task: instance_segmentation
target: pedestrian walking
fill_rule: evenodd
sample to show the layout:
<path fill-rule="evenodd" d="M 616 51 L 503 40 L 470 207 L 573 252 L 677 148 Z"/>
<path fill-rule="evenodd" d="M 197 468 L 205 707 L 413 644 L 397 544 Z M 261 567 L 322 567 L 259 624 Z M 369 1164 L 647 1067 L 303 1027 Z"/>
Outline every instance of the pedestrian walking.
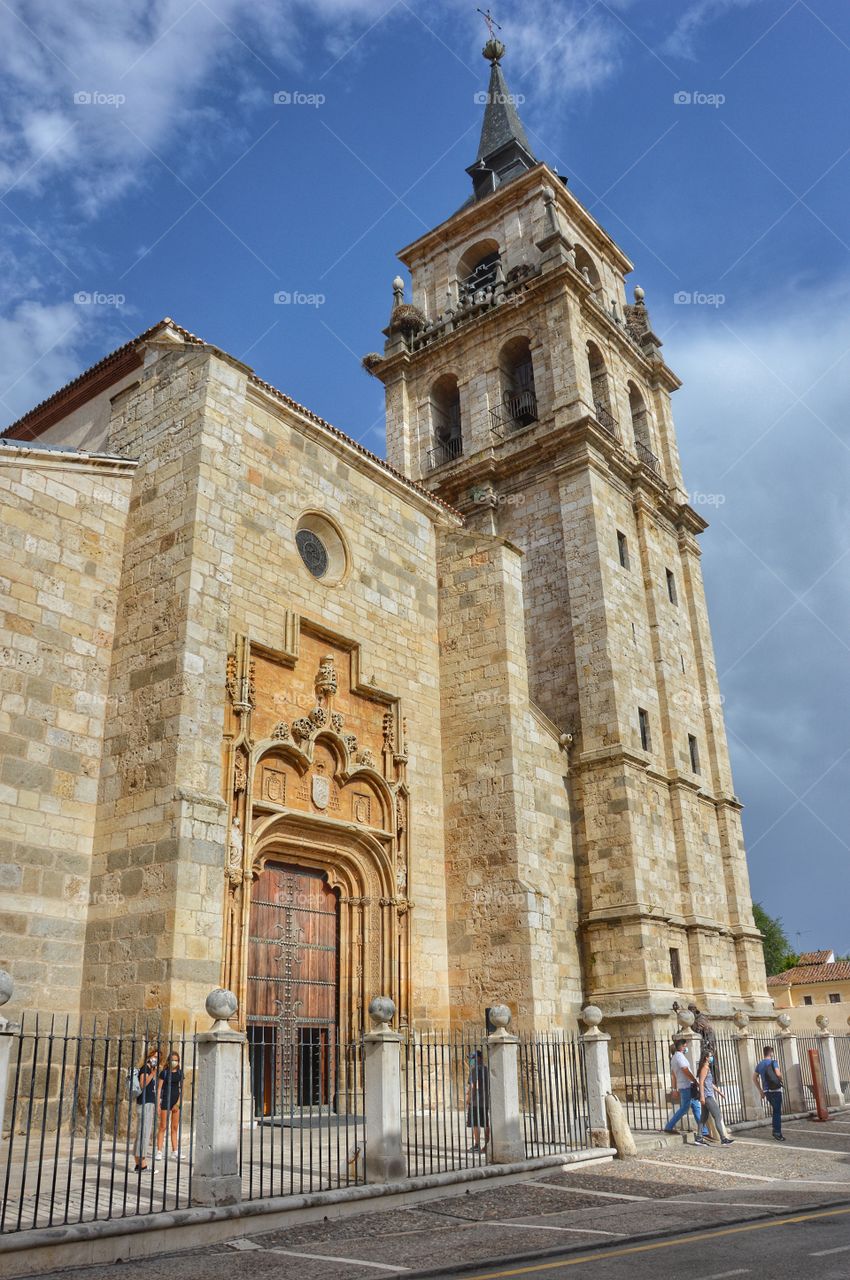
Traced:
<path fill-rule="evenodd" d="M 166 1133 L 170 1127 L 170 1144 L 172 1157 L 180 1159 L 179 1140 L 179 1130 L 184 1076 L 179 1053 L 173 1051 L 169 1056 L 168 1062 L 159 1075 L 159 1112 L 155 1159 L 161 1159 L 163 1152 Z"/>
<path fill-rule="evenodd" d="M 758 1088 L 762 1098 L 767 1100 L 772 1110 L 772 1133 L 775 1140 L 782 1141 L 786 1140 L 781 1130 L 781 1116 L 783 1093 L 783 1085 L 781 1072 L 778 1061 L 773 1057 L 774 1049 L 770 1044 L 764 1046 L 762 1059 L 757 1065 L 753 1074 L 753 1081 Z"/>
<path fill-rule="evenodd" d="M 145 1059 L 138 1072 L 139 1093 L 136 1098 L 137 1110 L 137 1125 L 134 1146 L 135 1168 L 139 1173 L 147 1168 L 146 1157 L 154 1135 L 157 1094 L 157 1070 L 159 1059 L 159 1051 L 157 1047 L 149 1047 Z"/>
<path fill-rule="evenodd" d="M 674 1051 L 671 1061 L 672 1091 L 674 1096 L 678 1096 L 679 1106 L 663 1128 L 665 1132 L 674 1132 L 679 1121 L 691 1110 L 698 1125 L 700 1121 L 700 1110 L 697 1078 L 688 1060 L 686 1052 L 687 1042 L 684 1037 L 678 1037 L 674 1042 Z"/>
<path fill-rule="evenodd" d="M 489 1070 L 485 1064 L 482 1050 L 477 1050 L 470 1058 L 470 1069 L 466 1092 L 466 1126 L 472 1129 L 472 1150 L 485 1150 L 490 1136 L 489 1113 Z M 480 1142 L 481 1129 L 484 1129 L 484 1142 Z"/>
<path fill-rule="evenodd" d="M 707 1122 L 709 1115 L 714 1121 L 722 1145 L 731 1145 L 734 1140 L 729 1135 L 726 1129 L 719 1103 L 717 1099 L 725 1096 L 713 1077 L 714 1053 L 704 1052 L 698 1065 L 697 1076 L 701 1114 L 702 1133 L 695 1140 L 701 1145 L 706 1145 L 709 1134 Z"/>

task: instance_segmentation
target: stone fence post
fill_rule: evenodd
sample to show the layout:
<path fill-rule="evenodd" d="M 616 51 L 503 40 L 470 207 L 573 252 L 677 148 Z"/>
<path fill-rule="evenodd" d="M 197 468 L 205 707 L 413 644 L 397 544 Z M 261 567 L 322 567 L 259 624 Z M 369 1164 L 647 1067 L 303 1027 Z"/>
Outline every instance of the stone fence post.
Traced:
<path fill-rule="evenodd" d="M 791 1112 L 798 1113 L 805 1111 L 807 1107 L 803 1085 L 802 1070 L 799 1054 L 799 1047 L 796 1035 L 790 1031 L 791 1017 L 789 1013 L 781 1013 L 776 1017 L 780 1028 L 778 1037 L 780 1050 L 780 1061 L 782 1069 L 784 1090 Z"/>
<path fill-rule="evenodd" d="M 820 1029 L 819 1036 L 824 1079 L 827 1095 L 827 1107 L 838 1107 L 842 1105 L 844 1100 L 841 1088 L 840 1073 L 837 1057 L 834 1036 L 829 1030 L 829 1018 L 825 1015 L 819 1015 L 816 1020 Z"/>
<path fill-rule="evenodd" d="M 499 1004 L 490 1008 L 490 1022 L 497 1030 L 487 1038 L 489 1080 L 490 1134 L 489 1161 L 495 1164 L 507 1164 L 525 1159 L 525 1145 L 519 1100 L 519 1038 L 506 1032 L 512 1016 L 507 1005 Z"/>
<path fill-rule="evenodd" d="M 580 1038 L 584 1054 L 588 1115 L 591 1145 L 595 1147 L 611 1147 L 606 1106 L 606 1097 L 611 1091 L 611 1083 L 609 1053 L 610 1035 L 598 1030 L 603 1016 L 601 1009 L 589 1004 L 582 1012 L 581 1017 L 588 1029 Z"/>
<path fill-rule="evenodd" d="M 738 1056 L 741 1080 L 741 1098 L 744 1117 L 746 1121 L 763 1119 L 765 1114 L 760 1096 L 753 1081 L 753 1075 L 757 1061 L 755 1044 L 749 1032 L 749 1015 L 742 1011 L 737 1011 L 734 1016 L 734 1021 L 739 1031 L 735 1039 L 735 1046 Z"/>
<path fill-rule="evenodd" d="M 395 1004 L 389 997 L 377 996 L 369 1004 L 369 1014 L 376 1028 L 364 1036 L 364 1115 L 366 1131 L 365 1166 L 367 1182 L 384 1183 L 404 1178 L 407 1173 L 407 1163 L 402 1144 L 400 1049 L 402 1037 L 388 1026 L 395 1013 Z"/>
<path fill-rule="evenodd" d="M 245 1035 L 230 1029 L 226 1022 L 236 1014 L 237 1002 L 232 992 L 217 988 L 206 998 L 206 1012 L 215 1021 L 210 1031 L 196 1033 L 197 1057 L 197 1077 L 195 1111 L 195 1149 L 192 1185 L 192 1203 L 200 1205 L 223 1205 L 239 1203 L 242 1191 L 239 1163 L 241 1077 Z"/>

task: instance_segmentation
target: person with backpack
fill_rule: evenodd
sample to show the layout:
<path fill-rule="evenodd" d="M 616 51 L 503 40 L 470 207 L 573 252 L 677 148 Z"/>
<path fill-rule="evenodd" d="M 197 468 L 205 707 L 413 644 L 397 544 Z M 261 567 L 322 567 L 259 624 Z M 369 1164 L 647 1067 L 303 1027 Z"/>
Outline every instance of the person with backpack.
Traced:
<path fill-rule="evenodd" d="M 786 1140 L 781 1130 L 781 1116 L 783 1093 L 783 1084 L 779 1064 L 773 1056 L 773 1045 L 765 1045 L 762 1059 L 757 1065 L 753 1074 L 753 1081 L 756 1085 L 762 1098 L 767 1100 L 772 1110 L 772 1131 L 774 1139 L 780 1141 Z"/>
<path fill-rule="evenodd" d="M 734 1140 L 729 1135 L 725 1127 L 720 1107 L 717 1099 L 725 1097 L 713 1077 L 714 1054 L 710 1052 L 703 1052 L 698 1065 L 697 1073 L 702 1125 L 696 1141 L 700 1145 L 707 1145 L 708 1133 L 707 1121 L 709 1116 L 713 1119 L 722 1145 L 731 1145 Z"/>
<path fill-rule="evenodd" d="M 144 1061 L 138 1069 L 138 1078 L 139 1092 L 135 1099 L 137 1107 L 137 1120 L 136 1135 L 134 1145 L 135 1169 L 138 1173 L 147 1169 L 146 1157 L 154 1133 L 157 1096 L 157 1069 L 159 1058 L 158 1047 L 149 1048 Z"/>

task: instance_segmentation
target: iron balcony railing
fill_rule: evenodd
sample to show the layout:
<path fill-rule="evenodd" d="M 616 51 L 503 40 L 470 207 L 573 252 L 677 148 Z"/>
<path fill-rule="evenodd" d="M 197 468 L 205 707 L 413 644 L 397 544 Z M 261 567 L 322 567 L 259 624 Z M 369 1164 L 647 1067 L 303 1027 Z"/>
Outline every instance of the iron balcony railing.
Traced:
<path fill-rule="evenodd" d="M 644 444 L 640 441 L 636 439 L 635 447 L 638 458 L 642 463 L 654 472 L 659 475 L 661 474 L 660 462 L 657 456 Z"/>
<path fill-rule="evenodd" d="M 594 417 L 597 423 L 609 434 L 615 438 L 619 439 L 619 429 L 618 424 L 608 408 L 601 401 L 594 401 Z"/>
<path fill-rule="evenodd" d="M 462 436 L 455 436 L 430 448 L 427 454 L 429 470 L 433 470 L 447 462 L 462 456 L 463 452 Z"/>
<path fill-rule="evenodd" d="M 518 430 L 538 420 L 537 396 L 531 388 L 522 390 L 505 392 L 502 405 L 496 406 L 490 409 L 491 430 L 498 436 L 502 436 L 506 431 Z"/>

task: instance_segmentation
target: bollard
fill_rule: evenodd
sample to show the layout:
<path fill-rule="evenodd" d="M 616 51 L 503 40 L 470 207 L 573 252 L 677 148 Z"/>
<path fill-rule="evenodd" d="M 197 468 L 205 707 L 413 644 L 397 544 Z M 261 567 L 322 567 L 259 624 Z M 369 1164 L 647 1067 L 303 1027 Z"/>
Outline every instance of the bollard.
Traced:
<path fill-rule="evenodd" d="M 606 1097 L 611 1091 L 609 1052 L 610 1035 L 598 1030 L 603 1014 L 597 1006 L 589 1005 L 582 1011 L 581 1018 L 589 1029 L 579 1037 L 583 1047 L 586 1075 L 588 1117 L 591 1145 L 597 1147 L 609 1147 L 611 1143 L 606 1106 Z"/>
<path fill-rule="evenodd" d="M 364 1036 L 364 1114 L 366 1129 L 365 1172 L 369 1183 L 385 1183 L 404 1178 L 407 1173 L 407 1164 L 402 1145 L 400 1048 L 402 1037 L 391 1030 L 389 1025 L 395 1013 L 395 1006 L 391 998 L 378 996 L 369 1003 L 369 1015 L 376 1028 Z"/>
<path fill-rule="evenodd" d="M 489 1075 L 490 1129 L 489 1162 L 496 1164 L 506 1164 L 525 1159 L 525 1144 L 520 1112 L 518 1075 L 519 1063 L 518 1049 L 520 1040 L 506 1031 L 511 1019 L 510 1009 L 504 1003 L 490 1007 L 490 1023 L 497 1029 L 487 1038 Z"/>
<path fill-rule="evenodd" d="M 210 1031 L 196 1033 L 198 1082 L 196 1087 L 194 1168 L 192 1182 L 192 1204 L 211 1206 L 237 1204 L 242 1198 L 242 1189 L 239 1164 L 241 1075 L 245 1036 L 229 1028 L 226 1021 L 236 1014 L 237 1002 L 233 993 L 219 988 L 206 997 L 206 1010 L 215 1023 Z"/>

